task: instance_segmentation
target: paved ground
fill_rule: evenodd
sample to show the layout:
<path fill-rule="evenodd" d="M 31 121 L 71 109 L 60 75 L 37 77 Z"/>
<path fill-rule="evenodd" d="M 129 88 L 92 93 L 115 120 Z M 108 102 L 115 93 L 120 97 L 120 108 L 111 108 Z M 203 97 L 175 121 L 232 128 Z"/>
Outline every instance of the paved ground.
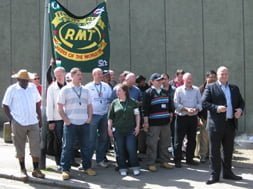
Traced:
<path fill-rule="evenodd" d="M 31 182 L 25 183 L 23 182 L 10 179 L 8 179 L 0 178 L 0 188 L 3 189 L 52 189 L 52 186 L 48 186 L 43 184 L 44 185 L 33 183 L 29 183 Z M 60 189 L 63 187 L 55 187 L 54 185 L 53 189 Z"/>
<path fill-rule="evenodd" d="M 144 165 L 140 176 L 135 177 L 130 174 L 125 177 L 121 177 L 114 169 L 114 163 L 115 165 L 114 157 L 109 156 L 112 165 L 108 168 L 97 168 L 94 162 L 94 167 L 97 172 L 97 176 L 90 177 L 79 171 L 75 168 L 71 171 L 72 179 L 68 181 L 62 181 L 60 173 L 55 171 L 55 164 L 52 157 L 47 157 L 46 164 L 48 169 L 43 171 L 46 175 L 46 179 L 43 180 L 30 177 L 27 184 L 33 185 L 40 184 L 47 186 L 52 186 L 62 188 L 108 188 L 112 189 L 120 188 L 124 189 L 135 188 L 181 188 L 185 189 L 198 188 L 210 188 L 214 189 L 227 188 L 234 189 L 249 188 L 253 188 L 253 149 L 242 149 L 241 147 L 237 146 L 234 156 L 234 160 L 233 164 L 235 173 L 242 176 L 244 180 L 237 182 L 221 179 L 221 182 L 210 186 L 206 185 L 205 182 L 209 177 L 208 167 L 208 163 L 197 166 L 188 166 L 183 163 L 183 168 L 179 169 L 175 168 L 172 170 L 167 170 L 160 168 L 158 172 L 152 173 L 146 170 Z M 18 180 L 17 174 L 18 176 L 19 167 L 18 163 L 14 156 L 14 149 L 13 145 L 4 143 L 2 138 L 0 138 L 0 178 Z M 29 173 L 32 169 L 31 159 L 29 156 L 29 151 L 27 151 L 26 159 L 26 163 Z"/>

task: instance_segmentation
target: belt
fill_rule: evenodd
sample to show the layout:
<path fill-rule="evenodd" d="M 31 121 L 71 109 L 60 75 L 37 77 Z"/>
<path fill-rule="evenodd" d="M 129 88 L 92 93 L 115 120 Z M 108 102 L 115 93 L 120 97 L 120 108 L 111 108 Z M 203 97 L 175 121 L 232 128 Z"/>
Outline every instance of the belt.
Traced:
<path fill-rule="evenodd" d="M 225 120 L 228 122 L 233 122 L 234 120 L 235 119 L 231 119 L 229 118 Z"/>
<path fill-rule="evenodd" d="M 194 117 L 198 115 L 178 115 L 176 116 L 183 117 Z"/>

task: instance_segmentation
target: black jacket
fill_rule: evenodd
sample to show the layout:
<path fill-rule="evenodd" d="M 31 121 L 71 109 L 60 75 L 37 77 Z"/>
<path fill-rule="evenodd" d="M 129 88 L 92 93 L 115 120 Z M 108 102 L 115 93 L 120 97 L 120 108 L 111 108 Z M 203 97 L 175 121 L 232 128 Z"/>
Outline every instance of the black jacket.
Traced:
<path fill-rule="evenodd" d="M 217 113 L 217 109 L 218 105 L 222 105 L 226 106 L 226 100 L 225 95 L 220 86 L 218 82 L 217 82 L 207 85 L 202 96 L 202 105 L 206 110 L 210 110 L 208 112 L 208 117 L 207 126 L 212 128 L 216 130 L 222 129 L 226 120 L 226 112 L 222 113 Z M 244 106 L 245 104 L 238 87 L 235 85 L 229 84 L 229 86 L 231 94 L 231 98 L 232 106 L 235 113 L 235 109 L 240 108 L 244 111 Z M 233 118 L 234 120 L 235 126 L 237 129 L 237 119 Z"/>

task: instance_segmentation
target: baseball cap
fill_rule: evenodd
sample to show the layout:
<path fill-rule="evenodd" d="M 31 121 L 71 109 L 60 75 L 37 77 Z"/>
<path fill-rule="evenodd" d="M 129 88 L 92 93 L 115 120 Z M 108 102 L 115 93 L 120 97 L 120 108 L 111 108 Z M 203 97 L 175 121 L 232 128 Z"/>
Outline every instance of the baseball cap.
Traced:
<path fill-rule="evenodd" d="M 162 74 L 157 73 L 153 73 L 150 77 L 151 82 L 152 81 L 157 80 L 157 81 L 165 79 L 160 75 Z"/>

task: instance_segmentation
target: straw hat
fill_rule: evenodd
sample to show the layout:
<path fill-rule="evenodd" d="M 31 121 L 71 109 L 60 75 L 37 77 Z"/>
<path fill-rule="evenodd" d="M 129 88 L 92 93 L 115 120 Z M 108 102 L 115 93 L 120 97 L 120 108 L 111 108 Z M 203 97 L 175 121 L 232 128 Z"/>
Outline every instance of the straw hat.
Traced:
<path fill-rule="evenodd" d="M 31 78 L 30 74 L 31 75 L 31 73 L 30 73 L 26 70 L 24 69 L 20 69 L 22 70 L 19 70 L 16 74 L 12 75 L 12 78 L 21 79 L 26 80 L 30 80 Z"/>

